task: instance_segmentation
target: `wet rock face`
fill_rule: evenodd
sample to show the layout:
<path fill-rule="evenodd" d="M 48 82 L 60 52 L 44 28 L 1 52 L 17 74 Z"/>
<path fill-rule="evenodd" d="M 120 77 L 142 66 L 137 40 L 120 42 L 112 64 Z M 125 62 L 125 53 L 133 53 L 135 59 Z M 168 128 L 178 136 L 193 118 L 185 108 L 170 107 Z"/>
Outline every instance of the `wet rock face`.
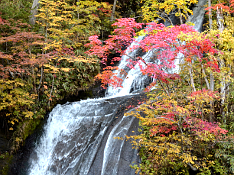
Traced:
<path fill-rule="evenodd" d="M 85 101 L 79 104 L 79 102 L 62 105 L 57 106 L 51 113 L 45 128 L 46 131 L 51 123 L 57 130 L 61 129 L 61 132 L 58 132 L 57 136 L 52 139 L 45 142 L 45 145 L 42 144 L 42 149 L 29 149 L 29 145 L 21 152 L 24 156 L 18 159 L 11 172 L 12 175 L 38 174 L 64 174 L 79 175 L 116 174 L 134 174 L 134 170 L 128 166 L 134 162 L 139 162 L 139 158 L 137 154 L 137 150 L 132 150 L 132 145 L 128 142 L 114 139 L 113 137 L 120 136 L 120 137 L 126 134 L 131 135 L 133 130 L 137 134 L 138 122 L 134 117 L 123 117 L 126 107 L 130 105 L 137 105 L 139 101 L 146 97 L 143 94 L 139 95 L 134 95 L 109 99 Z M 53 121 L 54 119 L 55 121 L 58 113 L 62 118 L 57 118 L 61 121 L 61 125 L 54 126 Z M 49 133 L 44 132 L 42 138 L 50 138 L 54 133 L 52 128 Z M 44 164 L 38 166 L 40 158 L 43 161 L 48 161 L 45 159 L 50 159 L 47 168 Z M 28 168 L 32 169 L 37 166 L 35 172 L 28 173 Z M 44 154 L 50 146 L 53 148 L 48 153 Z M 70 123 L 63 125 L 69 118 L 71 119 Z M 109 169 L 109 164 L 114 164 L 114 168 Z M 67 111 L 68 114 L 68 118 L 63 118 Z M 33 139 L 28 138 L 29 141 L 37 138 L 34 135 Z M 41 171 L 44 167 L 46 171 L 42 172 Z M 40 141 L 36 144 L 36 145 L 40 145 Z M 115 148 L 114 152 L 110 149 Z M 129 123 L 127 127 L 125 123 Z M 74 108 L 70 109 L 72 105 Z M 81 109 L 86 108 L 85 111 Z M 54 122 L 58 124 L 59 121 Z"/>
<path fill-rule="evenodd" d="M 8 120 L 7 118 L 1 117 L 1 114 L 0 117 L 0 156 L 2 153 L 6 153 L 5 152 L 10 150 L 10 139 L 12 135 L 13 132 L 11 131 L 9 131 Z"/>
<path fill-rule="evenodd" d="M 3 118 L 2 119 L 0 115 L 0 173 L 1 175 L 1 170 L 4 169 L 2 168 L 6 166 L 10 163 L 8 162 L 9 156 L 6 157 L 8 158 L 4 158 L 1 156 L 5 155 L 3 156 L 7 155 L 4 153 L 9 153 L 11 144 L 11 140 L 10 139 L 12 135 L 12 132 L 9 131 L 9 127 L 8 124 L 7 119 Z"/>
<path fill-rule="evenodd" d="M 190 16 L 188 20 L 189 21 L 195 24 L 194 27 L 197 31 L 201 32 L 203 30 L 202 27 L 204 21 L 205 7 L 206 3 L 207 5 L 207 0 L 199 0 L 197 5 L 193 8 L 193 15 Z"/>
<path fill-rule="evenodd" d="M 9 150 L 8 144 L 9 146 L 8 142 L 9 142 L 7 138 L 6 140 L 6 137 L 4 133 L 0 133 L 0 154 L 1 154 Z"/>
<path fill-rule="evenodd" d="M 9 141 L 6 137 L 5 133 L 4 132 L 0 132 L 0 156 L 4 153 L 9 150 Z M 3 168 L 7 163 L 5 160 L 0 157 L 0 166 L 2 170 L 2 166 Z"/>

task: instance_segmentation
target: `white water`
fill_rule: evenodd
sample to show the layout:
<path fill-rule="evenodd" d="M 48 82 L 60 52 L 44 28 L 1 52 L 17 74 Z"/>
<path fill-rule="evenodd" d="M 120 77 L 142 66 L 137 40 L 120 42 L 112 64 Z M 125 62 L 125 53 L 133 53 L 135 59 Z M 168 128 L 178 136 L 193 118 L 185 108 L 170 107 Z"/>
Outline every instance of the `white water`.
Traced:
<path fill-rule="evenodd" d="M 124 143 L 123 141 L 116 139 L 112 139 L 118 137 L 124 138 L 129 128 L 132 123 L 134 118 L 133 117 L 129 117 L 123 116 L 122 120 L 116 125 L 115 126 L 112 131 L 109 135 L 104 151 L 103 162 L 101 175 L 117 175 L 118 173 L 118 166 L 120 158 L 120 153 Z"/>
<path fill-rule="evenodd" d="M 126 77 L 125 78 L 123 74 L 122 76 L 119 70 L 124 70 L 129 69 L 128 64 L 129 64 L 128 59 L 131 58 L 135 58 L 137 55 L 139 50 L 137 50 L 137 49 L 131 52 L 130 49 L 131 48 L 137 45 L 139 45 L 138 43 L 145 37 L 143 36 L 139 36 L 136 40 L 136 41 L 131 44 L 126 51 L 126 54 L 122 56 L 121 61 L 118 67 L 120 69 L 113 72 L 118 74 L 117 75 L 117 76 L 122 78 L 123 79 L 122 88 L 120 87 L 115 88 L 111 86 L 108 87 L 106 94 L 106 96 L 111 97 L 124 96 L 130 94 L 131 87 L 135 79 L 136 81 L 137 77 L 137 76 L 141 75 L 141 73 L 139 67 L 140 66 L 135 66 L 135 69 L 131 69 L 128 73 Z M 140 87 L 139 85 L 138 89 L 142 89 L 141 85 Z M 143 83 L 137 83 L 140 85 Z"/>

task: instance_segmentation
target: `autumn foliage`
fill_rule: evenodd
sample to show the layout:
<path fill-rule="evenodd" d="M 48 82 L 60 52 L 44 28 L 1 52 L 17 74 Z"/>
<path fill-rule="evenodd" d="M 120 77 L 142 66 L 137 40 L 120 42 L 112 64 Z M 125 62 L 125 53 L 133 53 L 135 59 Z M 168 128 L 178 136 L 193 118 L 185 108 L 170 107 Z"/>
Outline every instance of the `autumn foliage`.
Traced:
<path fill-rule="evenodd" d="M 90 55 L 94 55 L 102 59 L 102 63 L 107 64 L 109 54 L 114 52 L 120 55 L 120 58 L 115 57 L 110 62 L 119 61 L 123 55 L 129 57 L 129 68 L 133 68 L 138 63 L 143 75 L 147 75 L 154 79 L 149 87 L 156 87 L 157 90 L 148 92 L 150 96 L 148 101 L 138 107 L 135 111 L 128 114 L 139 118 L 141 127 L 142 135 L 127 137 L 129 139 L 133 139 L 132 143 L 135 148 L 141 148 L 141 154 L 143 158 L 143 162 L 138 166 L 133 167 L 141 174 L 188 174 L 189 170 L 198 171 L 205 173 L 212 172 L 219 172 L 223 169 L 224 159 L 216 156 L 215 149 L 219 150 L 220 142 L 229 131 L 220 127 L 220 121 L 215 113 L 213 106 L 214 102 L 220 101 L 221 97 L 220 92 L 210 90 L 207 74 L 211 73 L 218 78 L 224 69 L 220 66 L 219 59 L 223 54 L 223 51 L 216 47 L 215 40 L 209 34 L 196 32 L 192 26 L 185 24 L 174 26 L 166 27 L 162 24 L 158 24 L 153 22 L 145 24 L 140 23 L 136 23 L 134 19 L 125 18 L 116 20 L 118 21 L 112 25 L 117 27 L 109 38 L 104 43 L 100 41 L 96 35 L 89 38 L 91 42 L 86 45 L 92 47 L 87 53 Z M 107 66 L 104 71 L 96 77 L 101 80 L 104 86 L 121 86 L 121 79 L 114 74 L 111 70 L 119 68 Z M 128 54 L 135 49 L 138 49 L 145 53 L 151 53 L 149 58 L 150 62 L 140 56 L 132 57 Z M 146 26 L 141 33 L 147 34 L 138 44 L 136 38 L 137 32 L 142 26 Z M 178 72 L 173 74 L 171 70 L 176 67 L 175 62 L 176 58 L 182 60 Z M 127 50 L 123 49 L 130 45 L 131 41 L 137 43 Z M 198 77 L 193 73 L 198 72 Z M 230 169 L 225 171 L 234 172 Z M 219 165 L 219 169 L 214 167 Z"/>
<path fill-rule="evenodd" d="M 37 18 L 40 29 L 27 23 L 23 23 L 22 20 L 6 19 L 0 18 L 0 28 L 1 32 L 0 39 L 0 97 L 1 95 L 0 104 L 1 117 L 7 126 L 9 126 L 8 130 L 15 132 L 12 145 L 12 151 L 17 150 L 22 143 L 35 128 L 48 110 L 52 108 L 57 101 L 62 99 L 67 95 L 77 94 L 79 90 L 84 90 L 94 83 L 93 77 L 99 72 L 99 61 L 95 58 L 87 57 L 82 50 L 84 44 L 87 40 L 87 27 L 90 27 L 89 21 L 97 24 L 90 26 L 101 26 L 99 17 L 104 19 L 107 15 L 109 7 L 107 3 L 103 3 L 87 4 L 89 2 L 80 1 L 78 5 L 70 5 L 64 1 L 57 2 L 53 1 L 40 1 L 41 4 Z M 78 6 L 83 8 L 79 12 L 81 16 L 77 20 L 77 14 L 69 12 L 74 9 L 79 10 Z M 98 33 L 95 27 L 92 34 Z M 102 11 L 97 12 L 97 8 L 102 8 Z M 83 14 L 92 14 L 90 17 Z"/>
<path fill-rule="evenodd" d="M 188 174 L 191 170 L 201 174 L 234 174 L 233 138 L 234 126 L 233 112 L 234 96 L 233 77 L 234 49 L 233 24 L 234 0 L 227 1 L 223 0 L 211 2 L 211 7 L 207 7 L 206 10 L 212 10 L 208 17 L 214 19 L 205 32 L 200 33 L 193 29 L 192 24 L 184 24 L 192 13 L 191 7 L 199 1 L 195 0 L 167 0 L 163 1 L 153 0 L 134 1 L 134 4 L 139 4 L 143 7 L 138 12 L 142 18 L 118 18 L 113 25 L 110 19 L 112 6 L 108 3 L 91 0 L 68 1 L 64 0 L 41 0 L 38 12 L 36 26 L 31 26 L 19 19 L 24 13 L 20 7 L 21 0 L 15 3 L 2 0 L 0 24 L 0 117 L 5 120 L 11 131 L 15 130 L 12 150 L 16 150 L 19 146 L 34 129 L 46 112 L 51 109 L 56 102 L 67 95 L 76 94 L 79 90 L 87 89 L 94 81 L 94 77 L 101 81 L 103 89 L 108 86 L 121 87 L 123 79 L 128 75 L 124 70 L 119 70 L 116 64 L 124 56 L 128 58 L 128 66 L 131 70 L 137 64 L 143 75 L 147 75 L 153 80 L 146 89 L 149 96 L 148 100 L 141 102 L 134 112 L 127 113 L 139 118 L 141 135 L 126 137 L 132 141 L 133 147 L 140 148 L 141 164 L 133 166 L 139 174 Z M 149 57 L 144 57 L 137 55 L 133 57 L 129 54 L 135 50 L 139 50 L 143 53 L 148 53 Z M 176 26 L 169 18 L 173 16 L 179 19 Z M 114 28 L 112 35 L 106 38 L 112 27 Z M 166 27 L 162 22 L 168 21 L 171 25 Z M 27 1 L 22 1 L 25 6 L 32 5 Z M 100 61 L 103 68 L 101 73 L 97 74 L 100 68 Z M 140 21 L 154 21 L 144 24 Z M 25 16 L 21 18 L 26 21 L 29 17 Z M 9 13 L 8 9 L 18 9 Z M 9 15 L 15 17 L 15 19 L 9 19 Z M 25 13 L 29 13 L 31 6 Z M 137 37 L 143 37 L 139 41 Z M 136 43 L 129 47 L 134 42 Z"/>

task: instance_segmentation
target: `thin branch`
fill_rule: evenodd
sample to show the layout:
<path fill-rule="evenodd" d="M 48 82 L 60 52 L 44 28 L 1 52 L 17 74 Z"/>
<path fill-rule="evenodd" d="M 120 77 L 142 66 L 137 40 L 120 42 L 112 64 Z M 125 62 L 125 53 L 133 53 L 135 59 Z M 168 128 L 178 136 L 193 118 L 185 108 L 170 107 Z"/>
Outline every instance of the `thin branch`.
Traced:
<path fill-rule="evenodd" d="M 53 76 L 52 85 L 49 98 L 48 106 L 50 106 L 50 102 L 52 99 L 51 98 L 54 86 L 54 76 L 52 75 Z"/>
<path fill-rule="evenodd" d="M 159 80 L 160 85 L 167 94 L 170 98 L 170 92 L 167 91 L 160 80 L 160 79 L 157 78 L 158 82 Z"/>
<path fill-rule="evenodd" d="M 189 64 L 189 72 L 191 85 L 193 89 L 194 93 L 196 90 L 193 77 L 193 72 L 191 63 L 187 63 Z"/>
<path fill-rule="evenodd" d="M 167 14 L 163 12 L 163 15 L 166 16 L 166 17 L 171 24 L 173 27 L 174 25 L 170 18 Z"/>
<path fill-rule="evenodd" d="M 14 77 L 14 75 L 10 70 L 9 68 L 8 70 L 11 75 L 13 79 Z"/>
<path fill-rule="evenodd" d="M 204 69 L 202 64 L 201 62 L 202 73 L 204 74 L 204 78 L 208 89 L 210 89 L 209 81 L 208 80 Z"/>
<path fill-rule="evenodd" d="M 41 74 L 40 81 L 37 91 L 38 89 L 38 93 L 39 94 L 39 91 L 41 87 L 43 79 L 43 66 L 41 66 Z M 39 99 L 39 95 L 38 96 Z"/>

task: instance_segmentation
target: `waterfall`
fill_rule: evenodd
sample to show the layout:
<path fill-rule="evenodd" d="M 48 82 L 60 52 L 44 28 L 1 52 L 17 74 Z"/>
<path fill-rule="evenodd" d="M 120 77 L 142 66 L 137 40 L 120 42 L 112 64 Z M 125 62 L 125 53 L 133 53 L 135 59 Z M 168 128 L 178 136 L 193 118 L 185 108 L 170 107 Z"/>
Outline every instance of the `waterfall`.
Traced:
<path fill-rule="evenodd" d="M 139 158 L 137 155 L 137 150 L 132 149 L 130 143 L 123 140 L 114 139 L 114 137 L 123 137 L 132 134 L 132 130 L 137 133 L 137 125 L 138 121 L 134 118 L 130 116 L 122 116 L 123 112 L 122 106 L 140 98 L 137 94 L 131 94 L 131 92 L 137 92 L 144 88 L 150 80 L 145 76 L 140 73 L 140 68 L 136 65 L 134 69 L 131 69 L 127 66 L 128 62 L 128 58 L 127 54 L 133 57 L 139 54 L 139 50 L 132 51 L 128 48 L 119 65 L 119 69 L 124 69 L 127 73 L 126 77 L 122 77 L 124 80 L 122 84 L 123 88 L 116 88 L 108 87 L 106 97 L 104 98 L 83 100 L 78 102 L 68 103 L 61 105 L 57 105 L 50 113 L 47 123 L 44 127 L 44 133 L 37 143 L 35 149 L 33 150 L 29 159 L 29 168 L 26 170 L 28 175 L 131 175 L 135 174 L 133 169 L 128 166 L 133 163 L 139 163 Z M 200 0 L 198 6 L 195 7 L 194 14 L 189 20 L 196 24 L 195 29 L 200 31 L 203 22 L 204 10 L 199 8 L 206 3 L 206 0 Z M 150 61 L 152 51 L 144 54 L 142 58 L 147 62 Z M 138 44 L 145 36 L 140 36 L 132 43 L 130 47 Z M 120 73 L 116 72 L 118 76 L 122 76 Z"/>
<path fill-rule="evenodd" d="M 116 89 L 109 87 L 107 97 L 103 98 L 83 100 L 78 102 L 69 103 L 62 105 L 58 105 L 50 112 L 47 124 L 44 128 L 44 132 L 30 158 L 30 166 L 27 173 L 31 175 L 71 175 L 78 174 L 82 175 L 93 174 L 90 170 L 103 141 L 105 143 L 101 162 L 100 175 L 117 175 L 123 162 L 121 159 L 121 152 L 126 141 L 122 140 L 114 139 L 114 137 L 125 137 L 134 121 L 134 117 L 129 117 L 123 116 L 122 119 L 116 120 L 116 116 L 118 109 L 118 105 L 122 104 L 129 98 L 134 98 L 134 95 L 130 95 L 131 86 L 134 86 L 134 90 L 143 88 L 145 76 L 140 75 L 140 69 L 136 65 L 135 69 L 127 70 L 128 74 L 123 83 L 123 87 Z M 129 174 L 134 174 L 134 170 L 131 169 L 129 165 L 134 161 L 139 161 L 136 150 L 130 151 L 129 161 L 126 170 Z M 127 64 L 127 57 L 124 55 L 120 63 L 119 67 L 123 69 L 128 69 Z M 132 46 L 144 38 L 141 35 L 131 46 Z M 132 56 L 137 54 L 137 50 L 129 52 Z M 117 120 L 113 128 L 111 128 L 111 124 Z M 140 86 L 134 85 L 139 82 Z M 137 126 L 135 130 L 137 133 Z"/>
<path fill-rule="evenodd" d="M 125 140 L 117 140 L 113 137 L 124 137 L 129 131 L 129 129 L 134 120 L 134 117 L 123 117 L 120 121 L 116 121 L 116 123 L 111 130 L 112 124 L 116 118 L 117 114 L 118 105 L 123 104 L 127 98 L 134 98 L 134 95 L 123 98 L 105 98 L 84 100 L 79 102 L 68 103 L 64 105 L 57 105 L 52 111 L 49 116 L 47 125 L 44 128 L 45 132 L 39 141 L 36 148 L 31 155 L 30 159 L 31 165 L 28 171 L 28 174 L 33 175 L 64 175 L 69 175 L 78 174 L 82 175 L 93 174 L 89 171 L 101 145 L 106 142 L 104 147 L 101 174 L 103 175 L 118 174 L 119 165 L 121 164 L 121 160 L 120 154 L 124 144 Z M 105 134 L 107 138 L 105 142 Z M 136 155 L 136 151 L 132 152 Z M 130 167 L 128 171 L 132 171 Z M 106 135 L 107 131 L 110 134 Z"/>
<path fill-rule="evenodd" d="M 135 69 L 130 69 L 128 66 L 129 62 L 128 61 L 129 58 L 135 58 L 137 55 L 139 51 L 139 48 L 132 51 L 130 51 L 131 49 L 129 48 L 131 48 L 138 44 L 144 37 L 145 36 L 140 36 L 138 37 L 137 38 L 135 42 L 134 42 L 127 48 L 126 53 L 126 54 L 122 56 L 121 61 L 118 67 L 120 69 L 118 70 L 123 70 L 127 72 L 128 72 L 127 76 L 121 75 L 120 71 L 117 70 L 113 72 L 118 74 L 117 75 L 117 76 L 122 78 L 123 80 L 122 87 L 119 87 L 115 88 L 111 86 L 108 87 L 106 94 L 106 96 L 122 96 L 127 95 L 129 94 L 133 83 L 137 78 L 137 76 L 141 75 L 139 67 L 136 64 Z M 139 86 L 138 89 L 142 89 L 142 86 Z M 139 85 L 141 84 L 139 83 L 138 83 Z"/>
<path fill-rule="evenodd" d="M 123 164 L 123 160 L 121 157 L 121 153 L 126 141 L 122 140 L 114 139 L 114 137 L 124 137 L 130 130 L 134 121 L 134 117 L 129 117 L 123 116 L 122 119 L 116 120 L 116 116 L 118 108 L 117 106 L 124 103 L 125 100 L 129 98 L 134 98 L 134 95 L 129 95 L 132 88 L 135 90 L 144 88 L 144 80 L 146 77 L 141 75 L 139 67 L 136 66 L 135 69 L 128 69 L 127 64 L 127 56 L 123 56 L 122 60 L 120 63 L 119 67 L 129 72 L 123 83 L 123 87 L 118 89 L 108 88 L 108 95 L 104 98 L 83 100 L 78 102 L 69 103 L 62 105 L 58 105 L 53 109 L 49 115 L 48 121 L 44 129 L 43 135 L 38 142 L 36 147 L 29 159 L 30 165 L 27 173 L 30 175 L 71 175 L 78 174 L 83 175 L 92 174 L 91 170 L 96 157 L 101 146 L 104 143 L 101 161 L 100 175 L 114 175 L 119 173 L 121 164 Z M 131 169 L 129 165 L 134 161 L 139 161 L 136 150 L 130 151 L 129 161 L 126 170 L 129 174 L 134 174 L 134 170 Z M 132 46 L 144 38 L 140 35 L 131 46 Z M 128 49 L 129 55 L 134 56 L 138 51 L 136 50 L 131 53 Z M 113 128 L 111 128 L 111 124 L 117 120 Z M 137 131 L 137 126 L 134 130 Z M 136 84 L 141 84 L 137 86 Z"/>

